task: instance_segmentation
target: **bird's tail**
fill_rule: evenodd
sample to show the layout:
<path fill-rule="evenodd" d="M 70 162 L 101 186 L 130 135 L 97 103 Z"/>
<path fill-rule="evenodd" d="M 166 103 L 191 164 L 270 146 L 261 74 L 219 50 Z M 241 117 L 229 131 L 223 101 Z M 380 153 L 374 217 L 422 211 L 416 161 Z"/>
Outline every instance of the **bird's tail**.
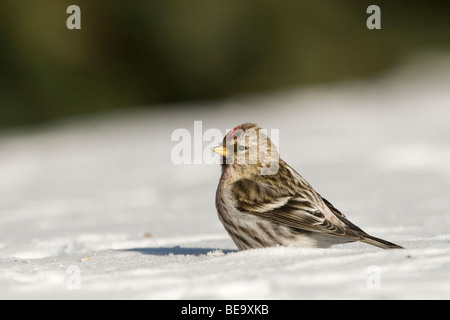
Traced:
<path fill-rule="evenodd" d="M 400 246 L 382 239 L 372 236 L 368 234 L 364 234 L 364 237 L 360 241 L 368 244 L 376 246 L 383 249 L 404 249 L 404 248 Z"/>

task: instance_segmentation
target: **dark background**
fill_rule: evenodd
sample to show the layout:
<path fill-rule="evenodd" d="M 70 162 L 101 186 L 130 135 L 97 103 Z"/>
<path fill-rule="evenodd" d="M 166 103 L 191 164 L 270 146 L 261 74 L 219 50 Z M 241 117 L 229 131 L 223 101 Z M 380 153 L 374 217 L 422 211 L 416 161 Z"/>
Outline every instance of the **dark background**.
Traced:
<path fill-rule="evenodd" d="M 335 0 L 308 1 L 230 0 L 180 0 L 148 1 L 87 0 L 83 1 L 47 0 L 1 0 L 0 10 L 0 127 L 41 123 L 61 117 L 128 107 L 173 108 L 179 102 L 220 99 L 239 94 L 258 93 L 322 83 L 329 83 L 378 75 L 399 64 L 409 56 L 426 51 L 449 52 L 450 1 L 387 1 Z M 66 8 L 72 4 L 80 5 L 82 30 L 71 30 L 66 29 Z M 375 4 L 381 8 L 381 30 L 368 30 L 366 26 L 367 6 Z"/>

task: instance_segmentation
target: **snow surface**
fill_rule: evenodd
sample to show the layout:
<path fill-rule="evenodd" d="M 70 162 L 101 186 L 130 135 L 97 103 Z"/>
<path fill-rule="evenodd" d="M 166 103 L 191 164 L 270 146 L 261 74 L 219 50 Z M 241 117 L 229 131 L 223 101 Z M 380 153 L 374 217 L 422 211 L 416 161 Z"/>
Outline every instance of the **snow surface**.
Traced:
<path fill-rule="evenodd" d="M 39 128 L 24 128 L 1 133 L 0 141 L 0 298 L 5 299 L 397 299 L 450 299 L 450 57 L 433 55 L 416 59 L 405 66 L 376 79 L 292 90 L 264 96 L 240 96 L 224 101 L 185 106 L 170 110 L 141 110 L 68 120 Z M 405 246 L 406 250 L 385 251 L 360 243 L 337 246 L 330 249 L 270 248 L 238 252 L 217 218 L 214 201 L 220 170 L 217 164 L 197 164 L 175 165 L 171 159 L 171 151 L 177 143 L 170 138 L 176 128 L 186 128 L 193 134 L 195 120 L 202 120 L 203 129 L 216 128 L 222 131 L 248 121 L 257 122 L 263 127 L 280 129 L 280 155 L 354 223 L 370 233 Z"/>

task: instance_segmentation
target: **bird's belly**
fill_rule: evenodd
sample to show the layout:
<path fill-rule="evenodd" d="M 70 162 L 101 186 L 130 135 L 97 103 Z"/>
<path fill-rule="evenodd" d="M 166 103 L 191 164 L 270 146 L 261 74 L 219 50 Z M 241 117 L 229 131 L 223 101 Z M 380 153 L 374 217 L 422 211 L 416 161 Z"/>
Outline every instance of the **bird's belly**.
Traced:
<path fill-rule="evenodd" d="M 217 203 L 219 218 L 228 233 L 236 245 L 241 250 L 266 247 L 283 246 L 308 247 L 323 247 L 317 240 L 313 232 L 298 229 L 282 225 L 257 216 L 242 212 L 225 203 L 227 197 L 221 196 Z"/>

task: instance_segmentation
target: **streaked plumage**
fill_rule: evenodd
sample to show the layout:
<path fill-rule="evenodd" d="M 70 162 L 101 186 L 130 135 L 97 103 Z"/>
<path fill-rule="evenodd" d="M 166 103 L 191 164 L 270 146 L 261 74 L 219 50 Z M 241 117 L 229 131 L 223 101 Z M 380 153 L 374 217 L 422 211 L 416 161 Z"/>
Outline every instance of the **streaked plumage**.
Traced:
<path fill-rule="evenodd" d="M 222 146 L 212 149 L 223 156 L 222 173 L 216 195 L 216 205 L 219 218 L 236 245 L 241 250 L 274 246 L 327 247 L 336 244 L 358 241 L 364 242 L 385 249 L 402 247 L 381 239 L 371 236 L 352 223 L 338 210 L 329 202 L 318 194 L 305 179 L 279 157 L 276 148 L 265 134 L 255 123 L 245 123 L 232 130 L 224 137 Z M 267 175 L 267 170 L 276 166 L 276 170 Z M 267 141 L 266 145 L 261 143 Z"/>

